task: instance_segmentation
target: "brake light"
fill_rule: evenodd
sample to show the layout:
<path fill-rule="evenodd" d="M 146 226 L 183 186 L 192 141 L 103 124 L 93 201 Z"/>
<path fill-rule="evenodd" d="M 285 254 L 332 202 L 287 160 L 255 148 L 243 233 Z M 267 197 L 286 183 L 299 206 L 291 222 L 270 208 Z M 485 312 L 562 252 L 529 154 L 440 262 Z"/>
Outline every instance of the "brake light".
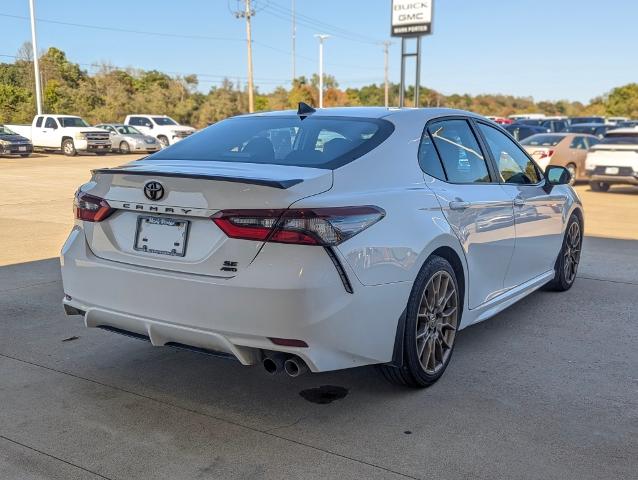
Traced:
<path fill-rule="evenodd" d="M 74 201 L 74 208 L 75 218 L 78 219 L 91 222 L 100 222 L 105 219 L 113 213 L 114 209 L 111 208 L 107 201 L 99 197 L 88 194 L 84 192 L 78 191 L 76 194 Z"/>
<path fill-rule="evenodd" d="M 533 153 L 533 156 L 538 156 L 538 160 L 539 159 L 547 158 L 552 156 L 554 152 L 554 150 L 538 150 Z"/>
<path fill-rule="evenodd" d="M 232 238 L 294 244 L 329 246 L 337 245 L 359 233 L 383 218 L 386 214 L 381 208 L 373 206 L 314 208 L 283 210 L 234 210 L 220 211 L 212 217 L 217 226 L 228 236 Z"/>

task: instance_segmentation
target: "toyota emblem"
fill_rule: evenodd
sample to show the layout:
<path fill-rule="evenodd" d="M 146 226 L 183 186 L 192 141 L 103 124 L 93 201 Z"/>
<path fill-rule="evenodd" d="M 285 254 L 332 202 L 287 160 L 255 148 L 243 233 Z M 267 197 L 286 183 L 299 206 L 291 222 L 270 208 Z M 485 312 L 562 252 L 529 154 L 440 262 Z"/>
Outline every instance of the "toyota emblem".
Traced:
<path fill-rule="evenodd" d="M 150 181 L 144 184 L 144 193 L 146 197 L 150 200 L 157 201 L 163 198 L 164 194 L 164 187 L 159 182 L 155 181 Z"/>

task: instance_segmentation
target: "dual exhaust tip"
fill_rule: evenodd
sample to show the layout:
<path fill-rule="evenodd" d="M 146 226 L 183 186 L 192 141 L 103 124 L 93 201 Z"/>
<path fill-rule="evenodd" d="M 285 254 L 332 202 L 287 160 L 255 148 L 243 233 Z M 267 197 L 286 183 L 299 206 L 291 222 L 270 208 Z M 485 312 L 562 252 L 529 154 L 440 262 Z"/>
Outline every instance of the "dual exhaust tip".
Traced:
<path fill-rule="evenodd" d="M 305 362 L 300 357 L 289 355 L 282 353 L 272 353 L 265 356 L 262 363 L 264 368 L 268 373 L 273 375 L 284 372 L 291 377 L 297 377 L 307 372 L 308 368 Z"/>

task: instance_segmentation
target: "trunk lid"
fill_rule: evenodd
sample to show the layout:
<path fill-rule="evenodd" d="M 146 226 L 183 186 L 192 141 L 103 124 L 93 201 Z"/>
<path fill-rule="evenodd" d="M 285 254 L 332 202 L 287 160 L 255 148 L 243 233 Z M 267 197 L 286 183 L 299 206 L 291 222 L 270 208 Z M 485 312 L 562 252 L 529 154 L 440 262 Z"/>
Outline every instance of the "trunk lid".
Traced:
<path fill-rule="evenodd" d="M 262 246 L 261 242 L 228 238 L 210 218 L 217 211 L 231 209 L 284 209 L 300 199 L 327 191 L 332 187 L 332 170 L 278 165 L 203 161 L 160 161 L 142 160 L 118 168 L 95 170 L 91 182 L 82 187 L 83 191 L 106 200 L 115 212 L 99 223 L 85 222 L 84 227 L 89 247 L 95 255 L 104 259 L 147 267 L 196 274 L 231 278 L 251 263 Z M 157 182 L 163 190 L 156 200 L 149 199 L 144 191 L 147 182 Z M 154 247 L 149 251 L 139 250 L 146 245 L 159 245 L 164 252 L 173 243 L 176 250 L 173 254 L 158 253 Z M 166 225 L 174 220 L 178 223 L 173 225 Z"/>

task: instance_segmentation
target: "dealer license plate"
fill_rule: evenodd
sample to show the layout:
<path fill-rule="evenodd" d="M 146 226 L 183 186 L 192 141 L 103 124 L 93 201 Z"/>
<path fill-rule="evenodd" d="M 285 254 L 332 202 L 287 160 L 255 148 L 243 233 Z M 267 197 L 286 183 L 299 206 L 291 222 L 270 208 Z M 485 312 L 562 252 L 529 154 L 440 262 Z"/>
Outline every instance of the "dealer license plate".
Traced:
<path fill-rule="evenodd" d="M 147 216 L 140 216 L 138 218 L 134 249 L 139 251 L 156 254 L 181 257 L 185 256 L 189 225 L 189 221 L 170 218 Z"/>
<path fill-rule="evenodd" d="M 606 167 L 605 172 L 605 174 L 612 175 L 617 175 L 619 172 L 619 168 L 617 167 Z"/>

